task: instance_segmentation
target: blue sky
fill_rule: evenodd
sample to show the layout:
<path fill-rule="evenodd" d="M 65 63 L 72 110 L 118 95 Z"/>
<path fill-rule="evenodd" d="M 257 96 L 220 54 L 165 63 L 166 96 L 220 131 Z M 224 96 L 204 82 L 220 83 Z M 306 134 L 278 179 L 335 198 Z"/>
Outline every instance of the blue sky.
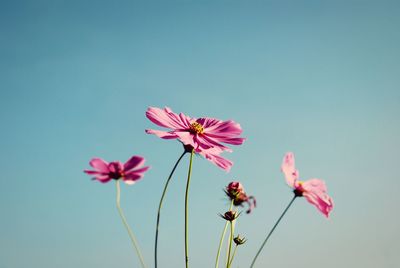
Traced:
<path fill-rule="evenodd" d="M 394 1 L 181 1 L 0 1 L 0 158 L 2 174 L 0 181 L 0 268 L 51 267 L 139 267 L 138 262 L 115 209 L 115 185 L 93 182 L 83 172 L 92 156 L 124 161 L 135 154 L 144 156 L 152 168 L 140 182 L 133 186 L 122 188 L 122 205 L 142 247 L 147 262 L 152 263 L 156 209 L 165 179 L 182 150 L 178 142 L 162 140 L 144 133 L 145 128 L 156 128 L 144 115 L 148 106 L 167 107 L 194 117 L 206 116 L 235 120 L 242 125 L 247 142 L 225 156 L 236 163 L 229 174 L 197 156 L 194 162 L 190 201 L 190 247 L 192 267 L 212 267 L 223 222 L 217 215 L 228 208 L 222 190 L 231 180 L 241 180 L 249 194 L 255 195 L 259 204 L 253 214 L 242 216 L 236 229 L 249 240 L 238 252 L 235 267 L 248 267 L 264 237 L 292 196 L 278 168 L 286 151 L 295 151 L 299 174 L 305 179 L 316 177 L 325 180 L 336 205 L 329 221 L 304 200 L 297 200 L 276 231 L 257 262 L 259 267 L 364 267 L 396 267 L 399 262 L 400 218 L 398 212 L 400 180 L 397 170 L 400 145 L 400 60 L 399 3 Z M 183 211 L 184 191 L 188 161 L 187 157 L 179 167 L 167 195 L 162 217 L 160 240 L 160 260 L 164 267 L 182 267 L 184 263 L 183 230 Z"/>

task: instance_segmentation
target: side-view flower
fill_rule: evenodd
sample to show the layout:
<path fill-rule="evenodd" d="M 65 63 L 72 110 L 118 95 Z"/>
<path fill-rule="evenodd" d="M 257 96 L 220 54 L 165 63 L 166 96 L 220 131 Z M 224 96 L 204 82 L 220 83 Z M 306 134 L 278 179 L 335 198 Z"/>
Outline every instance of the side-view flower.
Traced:
<path fill-rule="evenodd" d="M 303 196 L 308 202 L 312 204 L 323 214 L 328 217 L 333 208 L 333 201 L 331 197 L 327 193 L 327 188 L 323 180 L 317 179 L 311 179 L 303 182 L 299 180 L 299 173 L 295 166 L 295 160 L 294 155 L 291 151 L 285 155 L 282 163 L 281 170 L 284 174 L 286 179 L 287 184 L 294 189 L 294 194 L 299 197 Z"/>
<path fill-rule="evenodd" d="M 84 172 L 90 175 L 94 175 L 93 179 L 101 182 L 106 183 L 113 179 L 116 180 L 122 179 L 125 183 L 130 185 L 134 183 L 143 177 L 144 173 L 150 168 L 148 167 L 143 167 L 145 160 L 143 157 L 137 156 L 132 156 L 128 161 L 123 164 L 118 161 L 114 161 L 109 163 L 100 158 L 93 158 L 89 163 L 95 170 L 85 170 Z"/>
<path fill-rule="evenodd" d="M 257 259 L 263 248 L 283 217 L 286 213 L 297 197 L 305 197 L 307 201 L 316 206 L 319 211 L 328 218 L 330 213 L 333 208 L 333 201 L 331 197 L 327 193 L 327 188 L 325 184 L 322 180 L 318 179 L 311 179 L 304 182 L 299 180 L 299 173 L 295 166 L 295 160 L 293 152 L 288 152 L 284 157 L 281 167 L 281 171 L 284 173 L 287 184 L 293 189 L 294 196 L 293 197 L 267 236 L 257 253 L 252 262 L 250 268 L 253 267 Z"/>
<path fill-rule="evenodd" d="M 93 179 L 101 182 L 102 183 L 106 183 L 112 180 L 116 180 L 116 203 L 119 214 L 139 258 L 142 267 L 145 268 L 146 266 L 137 241 L 135 236 L 128 223 L 120 205 L 120 180 L 124 181 L 126 184 L 131 185 L 142 178 L 144 174 L 149 168 L 149 166 L 143 167 L 145 160 L 143 157 L 137 156 L 132 156 L 128 161 L 123 164 L 118 161 L 114 161 L 109 163 L 100 158 L 94 158 L 88 163 L 92 166 L 94 170 L 85 170 L 83 171 L 89 175 L 94 175 Z"/>

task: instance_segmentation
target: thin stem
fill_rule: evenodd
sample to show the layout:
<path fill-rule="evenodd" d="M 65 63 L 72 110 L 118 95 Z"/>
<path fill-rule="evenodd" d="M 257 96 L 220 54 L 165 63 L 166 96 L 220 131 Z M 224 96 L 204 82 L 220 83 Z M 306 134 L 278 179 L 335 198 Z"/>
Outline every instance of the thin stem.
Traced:
<path fill-rule="evenodd" d="M 257 253 L 253 260 L 251 265 L 250 268 L 252 268 L 254 265 L 260 253 L 270 237 L 274 231 L 276 227 L 277 227 L 281 220 L 288 210 L 296 198 L 297 196 L 295 195 L 285 209 L 273 227 L 267 236 Z"/>
<path fill-rule="evenodd" d="M 216 258 L 215 267 L 216 268 L 218 268 L 219 264 L 219 259 L 222 246 L 224 237 L 225 237 L 226 232 L 228 224 L 228 221 L 225 221 L 225 225 L 221 236 L 218 249 Z M 233 204 L 234 199 L 233 201 L 232 199 L 231 204 L 229 210 L 232 210 Z"/>
<path fill-rule="evenodd" d="M 233 253 L 230 261 L 229 266 L 231 266 L 234 258 L 235 257 L 238 246 L 239 245 L 236 245 Z"/>
<path fill-rule="evenodd" d="M 230 224 L 230 236 L 229 240 L 228 254 L 226 268 L 229 268 L 230 266 L 231 251 L 233 238 L 233 221 L 231 221 Z"/>
<path fill-rule="evenodd" d="M 159 204 L 157 215 L 156 231 L 155 238 L 154 258 L 155 264 L 155 268 L 157 268 L 157 264 L 158 264 L 157 258 L 158 254 L 157 255 L 158 243 L 159 227 L 161 211 L 163 203 L 164 198 L 167 191 L 167 189 L 169 185 L 169 183 L 175 171 L 175 170 L 183 157 L 186 153 L 187 152 L 186 149 L 178 159 L 170 173 L 168 178 L 165 184 L 162 194 Z"/>
<path fill-rule="evenodd" d="M 230 257 L 228 253 L 229 249 L 230 251 L 231 244 L 229 243 L 227 243 L 227 251 L 226 258 L 226 262 L 229 262 Z M 235 221 L 232 221 L 233 226 L 233 230 L 234 230 L 236 225 L 236 221 L 238 219 L 233 220 Z M 236 208 L 234 212 L 237 213 L 237 209 Z M 233 234 L 234 233 L 231 229 L 231 233 Z M 231 241 L 233 240 L 232 238 Z"/>
<path fill-rule="evenodd" d="M 192 162 L 194 153 L 194 149 L 192 149 L 190 157 L 190 160 L 188 174 L 186 189 L 185 196 L 185 262 L 186 268 L 190 267 L 188 261 L 189 263 L 188 250 L 189 252 L 188 243 L 188 202 L 189 188 L 191 175 L 192 167 Z"/>
<path fill-rule="evenodd" d="M 119 181 L 121 180 L 116 180 L 116 192 L 117 190 L 116 197 L 116 203 L 118 211 L 124 225 L 128 232 L 130 238 L 138 256 L 140 260 L 142 268 L 146 268 L 143 257 L 140 251 L 138 244 L 134 235 L 131 229 L 128 224 L 120 205 L 120 186 Z"/>

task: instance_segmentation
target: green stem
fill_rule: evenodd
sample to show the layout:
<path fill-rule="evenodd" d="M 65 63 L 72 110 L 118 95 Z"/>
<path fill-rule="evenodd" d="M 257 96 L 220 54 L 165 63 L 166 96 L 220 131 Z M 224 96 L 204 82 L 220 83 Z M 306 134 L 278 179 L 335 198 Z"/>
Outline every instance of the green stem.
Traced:
<path fill-rule="evenodd" d="M 227 251 L 226 258 L 226 262 L 229 262 L 230 256 L 228 254 L 229 249 L 230 251 L 231 244 L 229 243 L 227 243 Z M 238 219 L 233 220 L 235 221 L 232 221 L 233 226 L 233 230 L 234 230 L 236 225 L 236 221 Z M 237 213 L 237 209 L 236 208 L 234 212 Z M 231 229 L 231 233 L 234 234 L 234 233 Z M 231 240 L 231 241 L 233 240 L 233 236 Z"/>
<path fill-rule="evenodd" d="M 185 196 L 185 262 L 186 268 L 190 267 L 189 266 L 189 260 L 188 253 L 189 249 L 188 244 L 188 202 L 189 188 L 191 175 L 192 167 L 192 163 L 194 152 L 194 148 L 191 152 L 190 158 L 190 162 L 189 166 L 187 182 Z"/>
<path fill-rule="evenodd" d="M 257 253 L 253 260 L 251 265 L 250 268 L 252 268 L 254 265 L 256 261 L 256 260 L 261 252 L 263 248 L 274 231 L 276 227 L 277 227 L 281 220 L 288 210 L 296 198 L 297 196 L 295 195 L 285 209 L 273 227 L 267 236 Z"/>
<path fill-rule="evenodd" d="M 230 261 L 229 266 L 231 266 L 234 258 L 235 257 L 238 246 L 239 245 L 236 245 L 232 256 Z"/>
<path fill-rule="evenodd" d="M 169 183 L 179 163 L 187 151 L 185 150 L 182 154 L 178 159 L 170 173 L 168 178 L 165 184 L 162 194 L 159 204 L 157 215 L 156 231 L 155 238 L 154 258 L 155 264 L 155 268 L 157 268 L 157 264 L 158 264 L 157 258 L 158 254 L 157 255 L 158 243 L 159 227 L 161 211 L 163 203 L 164 198 L 167 191 L 167 189 L 169 185 Z"/>
<path fill-rule="evenodd" d="M 226 268 L 229 268 L 230 266 L 231 251 L 233 238 L 233 221 L 231 221 L 230 224 L 230 238 L 228 250 L 228 254 Z"/>
<path fill-rule="evenodd" d="M 134 235 L 131 229 L 128 224 L 120 205 L 120 186 L 119 181 L 121 180 L 116 180 L 116 191 L 117 189 L 116 198 L 116 203 L 118 211 L 124 225 L 128 232 L 130 238 L 138 256 L 140 260 L 142 268 L 146 268 L 146 266 L 144 262 L 143 257 L 140 251 L 138 244 Z"/>
<path fill-rule="evenodd" d="M 219 260 L 221 249 L 222 248 L 223 240 L 225 236 L 228 224 L 228 221 L 225 221 L 225 225 L 221 236 L 218 249 L 216 258 L 215 267 L 216 268 L 218 268 L 219 264 Z M 232 199 L 231 204 L 229 210 L 232 210 L 233 205 L 233 201 Z"/>

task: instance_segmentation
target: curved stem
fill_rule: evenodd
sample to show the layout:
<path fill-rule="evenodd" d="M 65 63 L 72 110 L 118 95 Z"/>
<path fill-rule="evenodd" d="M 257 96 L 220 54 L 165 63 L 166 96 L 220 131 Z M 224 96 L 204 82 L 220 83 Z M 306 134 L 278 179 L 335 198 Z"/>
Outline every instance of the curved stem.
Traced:
<path fill-rule="evenodd" d="M 288 210 L 296 198 L 297 196 L 295 195 L 285 209 L 273 227 L 267 236 L 257 253 L 253 260 L 251 265 L 250 268 L 252 268 L 254 265 L 256 261 L 256 260 L 261 252 L 263 248 L 274 231 L 276 227 L 277 227 L 281 220 Z"/>
<path fill-rule="evenodd" d="M 229 268 L 230 266 L 231 252 L 233 237 L 233 232 L 234 230 L 233 225 L 233 221 L 231 221 L 230 224 L 230 238 L 228 250 L 228 254 L 226 268 Z"/>
<path fill-rule="evenodd" d="M 116 197 L 116 203 L 118 211 L 124 225 L 128 232 L 130 238 L 138 256 L 140 260 L 142 268 L 146 268 L 146 266 L 144 262 L 143 257 L 140 251 L 138 244 L 134 235 L 131 229 L 128 224 L 120 205 L 120 186 L 119 181 L 121 180 L 116 180 L 116 192 L 117 190 Z"/>
<path fill-rule="evenodd" d="M 218 249 L 216 258 L 215 267 L 216 268 L 218 268 L 219 264 L 219 260 L 221 249 L 222 248 L 223 240 L 225 236 L 228 224 L 228 221 L 225 221 L 225 225 L 221 236 Z M 233 201 L 232 199 L 231 204 L 229 210 L 232 210 L 233 205 Z"/>
<path fill-rule="evenodd" d="M 158 243 L 159 227 L 161 210 L 162 208 L 163 201 L 169 185 L 169 183 L 179 163 L 187 151 L 185 150 L 182 154 L 178 159 L 170 173 L 168 178 L 165 184 L 162 194 L 159 204 L 157 215 L 156 231 L 155 238 L 154 258 L 155 264 L 155 268 L 157 268 L 157 264 L 158 264 L 157 258 L 158 254 L 157 255 Z"/>
<path fill-rule="evenodd" d="M 192 162 L 194 153 L 194 149 L 192 149 L 190 157 L 190 160 L 188 174 L 186 189 L 185 196 L 185 262 L 186 268 L 190 267 L 189 266 L 188 247 L 188 202 L 189 188 L 191 175 L 192 167 Z"/>
<path fill-rule="evenodd" d="M 232 256 L 230 261 L 229 266 L 231 266 L 234 258 L 235 257 L 238 246 L 239 245 L 236 245 Z"/>

